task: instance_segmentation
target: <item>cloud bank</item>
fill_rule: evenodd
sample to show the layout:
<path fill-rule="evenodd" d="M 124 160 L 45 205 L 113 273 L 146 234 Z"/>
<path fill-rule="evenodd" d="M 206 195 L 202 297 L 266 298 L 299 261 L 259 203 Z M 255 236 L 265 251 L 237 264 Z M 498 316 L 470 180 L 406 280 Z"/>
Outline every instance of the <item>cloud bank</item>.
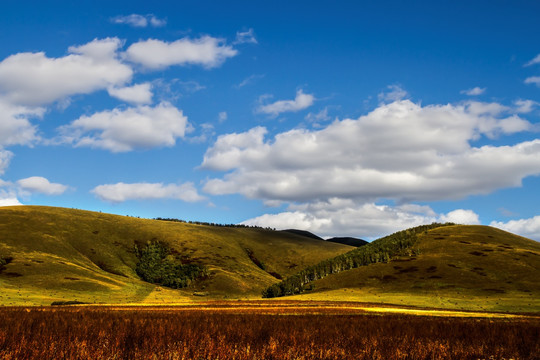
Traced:
<path fill-rule="evenodd" d="M 325 202 L 317 202 L 299 205 L 291 205 L 287 211 L 276 214 L 266 214 L 243 222 L 243 224 L 254 225 L 279 229 L 302 229 L 311 231 L 320 236 L 326 237 L 341 236 L 355 236 L 367 239 L 372 239 L 411 227 L 434 222 L 454 222 L 462 224 L 479 224 L 478 215 L 470 210 L 459 209 L 445 214 L 437 215 L 430 207 L 411 204 L 399 206 L 377 205 L 373 203 L 360 204 L 350 199 L 339 199 L 335 198 Z"/>
<path fill-rule="evenodd" d="M 473 102 L 460 105 L 432 105 L 423 107 L 408 100 L 401 100 L 379 107 L 370 113 L 355 120 L 349 119 L 334 122 L 322 130 L 316 131 L 297 129 L 278 134 L 272 139 L 265 139 L 266 129 L 259 126 L 243 133 L 223 135 L 207 150 L 202 164 L 203 168 L 228 172 L 225 176 L 208 180 L 203 189 L 212 195 L 240 193 L 250 198 L 299 202 L 329 199 L 333 197 L 359 199 L 367 202 L 383 198 L 403 202 L 459 199 L 472 194 L 486 194 L 500 188 L 519 186 L 523 177 L 540 174 L 540 140 L 527 141 L 511 146 L 471 146 L 471 142 L 483 136 L 488 137 L 525 131 L 531 127 L 530 123 L 516 115 L 504 113 L 505 108 L 491 104 Z"/>
<path fill-rule="evenodd" d="M 470 195 L 486 194 L 502 188 L 521 186 L 522 178 L 540 174 L 540 139 L 501 146 L 489 145 L 473 146 L 478 139 L 489 139 L 532 130 L 534 125 L 516 115 L 518 110 L 497 103 L 467 102 L 456 104 L 422 106 L 407 100 L 397 100 L 387 104 L 382 103 L 373 111 L 356 119 L 337 120 L 320 130 L 294 129 L 269 137 L 266 127 L 256 127 L 246 132 L 221 135 L 207 151 L 202 162 L 202 168 L 226 173 L 222 176 L 208 179 L 203 190 L 212 195 L 237 194 L 271 203 L 289 204 L 285 212 L 269 214 L 245 221 L 251 224 L 280 228 L 297 227 L 311 230 L 329 236 L 353 234 L 357 236 L 376 236 L 423 223 L 437 221 L 476 224 L 480 222 L 477 214 L 468 209 L 458 209 L 446 214 L 436 214 L 430 209 L 415 207 L 418 202 L 462 199 Z M 396 206 L 376 205 L 381 200 L 394 202 Z"/>

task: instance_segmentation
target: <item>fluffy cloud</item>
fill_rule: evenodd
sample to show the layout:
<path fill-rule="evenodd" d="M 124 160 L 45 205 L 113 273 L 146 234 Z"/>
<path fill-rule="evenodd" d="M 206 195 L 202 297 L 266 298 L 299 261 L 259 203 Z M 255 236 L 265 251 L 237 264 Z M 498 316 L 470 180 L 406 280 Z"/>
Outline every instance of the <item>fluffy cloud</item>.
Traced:
<path fill-rule="evenodd" d="M 166 25 L 167 21 L 164 19 L 160 19 L 156 17 L 152 14 L 145 15 L 145 16 L 137 14 L 132 14 L 123 16 L 118 16 L 111 18 L 111 22 L 117 24 L 126 24 L 135 27 L 146 27 L 150 25 L 154 27 L 161 27 Z"/>
<path fill-rule="evenodd" d="M 204 201 L 205 197 L 199 195 L 192 182 L 180 184 L 146 183 L 134 183 L 128 184 L 120 182 L 115 184 L 107 184 L 98 186 L 91 191 L 103 200 L 115 203 L 123 202 L 129 200 L 167 199 L 176 199 L 188 202 Z"/>
<path fill-rule="evenodd" d="M 297 90 L 296 96 L 294 100 L 280 100 L 270 104 L 261 105 L 257 108 L 257 112 L 271 115 L 276 116 L 284 112 L 296 112 L 305 109 L 309 107 L 314 103 L 315 99 L 314 95 L 308 94 L 304 94 L 302 90 Z"/>
<path fill-rule="evenodd" d="M 7 191 L 0 189 L 0 207 L 5 206 L 11 206 L 22 205 L 19 201 L 16 196 L 13 192 Z M 0 179 L 0 186 L 2 185 L 2 181 Z"/>
<path fill-rule="evenodd" d="M 452 211 L 447 214 L 440 216 L 440 221 L 444 223 L 446 222 L 450 222 L 458 224 L 466 224 L 475 225 L 480 224 L 479 216 L 471 210 L 459 209 Z"/>
<path fill-rule="evenodd" d="M 9 151 L 5 150 L 4 150 L 0 148 L 0 175 L 4 173 L 5 169 L 8 167 L 12 157 L 13 157 L 13 153 Z M 0 179 L 0 181 L 0 187 L 2 184 Z"/>
<path fill-rule="evenodd" d="M 133 72 L 131 68 L 120 61 L 117 52 L 123 43 L 117 38 L 96 39 L 86 44 L 69 48 L 69 55 L 58 58 L 49 58 L 43 52 L 33 53 L 19 53 L 8 57 L 0 63 L 0 96 L 10 103 L 26 106 L 37 106 L 47 104 L 77 94 L 84 94 L 114 86 L 119 86 L 131 80 Z"/>
<path fill-rule="evenodd" d="M 527 237 L 535 240 L 540 241 L 540 216 L 536 216 L 531 218 L 525 219 L 513 220 L 506 222 L 497 222 L 495 221 L 491 222 L 490 226 L 496 227 L 501 229 L 507 231 Z"/>
<path fill-rule="evenodd" d="M 411 227 L 434 222 L 445 222 L 449 221 L 464 224 L 478 224 L 478 216 L 472 211 L 459 209 L 447 214 L 437 215 L 430 207 L 411 204 L 394 207 L 383 205 L 376 205 L 372 203 L 358 204 L 349 199 L 334 199 L 324 202 L 290 206 L 288 211 L 276 214 L 267 214 L 242 222 L 249 225 L 267 226 L 279 229 L 287 229 L 291 228 L 309 230 L 320 236 L 326 237 L 341 236 L 353 236 L 368 239 L 372 239 Z"/>
<path fill-rule="evenodd" d="M 160 40 L 152 39 L 137 42 L 133 44 L 127 49 L 126 54 L 128 59 L 149 69 L 160 69 L 175 65 L 200 65 L 206 68 L 211 68 L 219 66 L 227 59 L 235 56 L 238 52 L 230 46 L 226 45 L 223 39 L 220 39 L 209 36 L 204 36 L 197 39 L 182 38 L 173 42 L 165 42 Z"/>
<path fill-rule="evenodd" d="M 475 96 L 480 95 L 485 93 L 486 89 L 486 88 L 475 87 L 469 89 L 460 91 L 461 94 L 463 94 L 471 96 Z"/>
<path fill-rule="evenodd" d="M 143 106 L 99 112 L 90 116 L 83 116 L 69 124 L 60 128 L 64 142 L 72 143 L 76 146 L 86 146 L 105 149 L 114 152 L 124 152 L 139 149 L 147 149 L 157 147 L 169 147 L 174 146 L 178 137 L 183 137 L 186 131 L 187 119 L 180 110 L 168 103 L 163 102 L 154 107 Z"/>
<path fill-rule="evenodd" d="M 249 162 L 256 162 L 260 152 L 259 150 L 264 144 L 264 138 L 267 132 L 265 128 L 260 126 L 243 133 L 236 133 L 220 136 L 214 146 L 206 152 L 202 166 L 213 170 L 226 171 L 238 167 L 240 163 L 246 158 L 246 152 L 251 152 L 253 159 Z"/>
<path fill-rule="evenodd" d="M 152 87 L 150 83 L 144 83 L 127 87 L 119 88 L 110 87 L 108 90 L 109 95 L 123 101 L 136 104 L 150 104 L 152 101 L 153 92 L 151 91 Z"/>
<path fill-rule="evenodd" d="M 250 198 L 291 202 L 309 202 L 334 198 L 353 198 L 368 202 L 383 198 L 404 202 L 427 201 L 462 198 L 472 194 L 485 194 L 500 188 L 519 186 L 524 177 L 540 173 L 540 139 L 524 142 L 511 146 L 492 146 L 472 147 L 470 142 L 484 136 L 492 137 L 531 129 L 531 124 L 513 114 L 505 116 L 506 106 L 473 102 L 457 105 L 432 105 L 423 107 L 408 100 L 401 100 L 379 107 L 370 113 L 355 120 L 335 121 L 324 129 L 316 131 L 297 129 L 278 134 L 273 140 L 265 140 L 266 128 L 258 127 L 244 133 L 220 136 L 212 147 L 207 150 L 202 164 L 203 168 L 229 172 L 222 178 L 210 179 L 204 186 L 205 191 L 212 194 L 225 194 L 240 193 Z"/>
<path fill-rule="evenodd" d="M 29 119 L 34 118 L 41 118 L 44 112 L 44 108 L 34 108 L 23 106 L 10 104 L 4 101 L 0 97 L 0 149 L 5 146 L 14 145 L 29 145 L 38 140 L 37 131 L 36 126 L 31 124 Z"/>
<path fill-rule="evenodd" d="M 47 179 L 43 177 L 35 176 L 33 177 L 26 178 L 17 181 L 17 184 L 23 192 L 38 193 L 49 195 L 60 195 L 64 193 L 68 188 L 68 186 L 57 183 L 52 183 Z"/>

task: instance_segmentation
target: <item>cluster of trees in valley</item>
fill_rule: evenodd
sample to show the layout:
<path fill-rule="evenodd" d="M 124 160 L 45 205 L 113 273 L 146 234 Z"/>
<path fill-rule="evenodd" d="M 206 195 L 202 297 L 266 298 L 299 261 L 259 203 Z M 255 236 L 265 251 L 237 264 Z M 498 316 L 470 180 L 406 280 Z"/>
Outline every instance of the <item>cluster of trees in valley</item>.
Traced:
<path fill-rule="evenodd" d="M 186 287 L 190 285 L 192 281 L 207 276 L 208 272 L 207 268 L 201 265 L 192 263 L 182 263 L 181 259 L 177 258 L 165 244 L 155 241 L 153 241 L 140 248 L 136 244 L 135 251 L 139 261 L 136 266 L 136 273 L 145 281 L 155 284 L 177 289 Z"/>
<path fill-rule="evenodd" d="M 418 250 L 413 247 L 419 234 L 435 228 L 444 226 L 455 225 L 454 223 L 434 223 L 429 225 L 424 225 L 394 233 L 374 241 L 368 244 L 341 255 L 323 261 L 315 265 L 308 267 L 276 284 L 272 285 L 263 291 L 263 298 L 270 298 L 298 294 L 312 289 L 311 281 L 312 282 L 332 274 L 375 263 L 390 261 L 394 257 L 406 255 L 412 256 L 417 254 Z"/>

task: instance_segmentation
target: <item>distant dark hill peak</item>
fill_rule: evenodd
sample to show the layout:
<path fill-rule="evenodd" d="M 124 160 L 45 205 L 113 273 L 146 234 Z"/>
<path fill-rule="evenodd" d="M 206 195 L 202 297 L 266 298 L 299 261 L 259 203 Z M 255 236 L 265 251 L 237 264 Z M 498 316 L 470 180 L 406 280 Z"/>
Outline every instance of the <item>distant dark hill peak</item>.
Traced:
<path fill-rule="evenodd" d="M 325 240 L 320 237 L 308 231 L 295 229 L 288 229 L 286 230 L 282 230 L 282 231 L 306 237 L 319 240 Z"/>
<path fill-rule="evenodd" d="M 351 246 L 358 247 L 368 244 L 368 242 L 362 239 L 351 237 L 332 237 L 334 238 L 327 239 L 327 241 Z"/>

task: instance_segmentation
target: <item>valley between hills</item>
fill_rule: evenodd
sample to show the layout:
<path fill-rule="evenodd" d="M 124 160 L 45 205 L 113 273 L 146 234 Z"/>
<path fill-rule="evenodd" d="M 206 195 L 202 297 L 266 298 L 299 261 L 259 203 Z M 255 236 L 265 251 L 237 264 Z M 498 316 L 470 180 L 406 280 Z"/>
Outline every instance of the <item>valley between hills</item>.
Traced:
<path fill-rule="evenodd" d="M 325 303 L 329 302 L 368 303 L 386 308 L 419 309 L 540 314 L 540 243 L 497 229 L 485 226 L 450 225 L 403 232 L 406 245 L 393 252 L 384 250 L 368 264 L 353 263 L 352 254 L 373 254 L 373 248 L 387 240 L 381 239 L 356 247 L 321 239 L 301 231 L 280 231 L 258 228 L 196 224 L 174 221 L 143 219 L 72 209 L 37 206 L 0 207 L 0 306 L 34 306 L 58 304 L 133 305 L 182 305 L 240 300 L 271 304 L 277 301 Z M 166 287 L 164 282 L 145 282 L 146 270 L 156 271 L 153 262 L 141 267 L 144 256 L 153 256 L 161 251 L 158 263 L 168 265 L 167 269 L 202 269 L 177 288 Z M 264 300 L 261 295 L 270 288 L 289 283 L 299 274 L 306 274 L 305 269 L 320 269 L 322 264 L 331 264 L 334 259 L 346 259 L 351 268 L 332 269 L 323 276 L 317 276 L 272 300 Z"/>

